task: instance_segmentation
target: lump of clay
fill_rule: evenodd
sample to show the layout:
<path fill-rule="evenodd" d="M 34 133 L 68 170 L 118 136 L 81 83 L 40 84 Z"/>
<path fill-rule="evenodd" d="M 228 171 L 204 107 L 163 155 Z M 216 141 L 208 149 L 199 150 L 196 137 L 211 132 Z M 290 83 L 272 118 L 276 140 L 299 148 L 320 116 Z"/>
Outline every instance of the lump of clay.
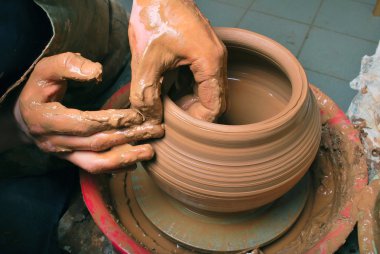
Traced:
<path fill-rule="evenodd" d="M 371 180 L 379 173 L 380 167 L 379 163 L 380 161 L 380 43 L 375 54 L 372 56 L 364 56 L 362 60 L 360 73 L 350 84 L 351 88 L 359 91 L 357 95 L 354 98 L 348 110 L 347 114 L 355 126 L 360 129 L 362 133 L 361 138 L 367 155 L 369 170 L 369 176 Z"/>

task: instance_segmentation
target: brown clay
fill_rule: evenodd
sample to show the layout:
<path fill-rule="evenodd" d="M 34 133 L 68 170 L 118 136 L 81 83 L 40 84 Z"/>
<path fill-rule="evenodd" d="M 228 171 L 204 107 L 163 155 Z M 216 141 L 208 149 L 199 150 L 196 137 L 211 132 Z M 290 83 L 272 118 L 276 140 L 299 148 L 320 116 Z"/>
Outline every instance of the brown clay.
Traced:
<path fill-rule="evenodd" d="M 294 186 L 301 178 L 310 166 L 317 151 L 320 139 L 320 120 L 316 102 L 308 87 L 306 76 L 300 64 L 290 52 L 272 40 L 254 33 L 238 29 L 221 28 L 216 30 L 218 34 L 228 47 L 229 53 L 230 88 L 228 93 L 232 96 L 227 111 L 220 121 L 229 125 L 208 123 L 194 118 L 185 113 L 170 99 L 166 98 L 164 104 L 165 111 L 164 116 L 166 134 L 164 138 L 152 144 L 156 152 L 156 160 L 146 163 L 145 167 L 158 185 L 171 196 L 192 207 L 203 210 L 219 212 L 239 212 L 262 206 L 278 198 Z"/>
<path fill-rule="evenodd" d="M 321 146 L 316 159 L 311 170 L 313 173 L 315 193 L 294 227 L 286 233 L 286 235 L 273 243 L 263 248 L 264 253 L 290 253 L 301 254 L 306 253 L 310 254 L 315 253 L 334 253 L 340 246 L 344 244 L 348 235 L 356 224 L 357 214 L 357 209 L 356 204 L 360 198 L 359 194 L 366 182 L 367 176 L 367 169 L 362 147 L 358 141 L 358 137 L 357 133 L 347 119 L 342 118 L 343 113 L 329 97 L 322 93 L 319 89 L 312 87 L 322 113 L 322 137 Z"/>
<path fill-rule="evenodd" d="M 43 151 L 58 153 L 62 157 L 91 172 L 98 172 L 119 169 L 142 159 L 150 159 L 154 154 L 151 145 L 130 146 L 125 143 L 144 139 L 162 136 L 164 131 L 160 124 L 147 123 L 141 113 L 134 109 L 111 109 L 95 111 L 82 111 L 75 109 L 67 108 L 60 103 L 66 91 L 67 80 L 71 79 L 80 81 L 101 80 L 102 66 L 82 57 L 78 54 L 69 52 L 44 58 L 37 63 L 19 97 L 14 110 L 15 118 L 22 129 Z"/>
<path fill-rule="evenodd" d="M 333 253 L 344 243 L 345 239 L 356 223 L 356 212 L 355 205 L 357 198 L 357 190 L 361 188 L 358 182 L 365 184 L 366 177 L 360 175 L 367 173 L 363 149 L 352 139 L 358 137 L 343 134 L 344 130 L 349 133 L 354 129 L 349 124 L 338 122 L 337 108 L 333 101 L 314 87 L 313 90 L 323 114 L 323 126 L 321 146 L 311 170 L 313 180 L 313 189 L 305 208 L 297 222 L 284 236 L 261 248 L 262 253 L 266 254 L 277 253 L 293 253 L 297 254 L 310 253 Z M 115 215 L 130 234 L 143 246 L 155 253 L 192 253 L 191 250 L 186 250 L 176 243 L 168 240 L 147 220 L 134 197 L 131 181 L 131 174 L 123 172 L 113 176 L 110 181 L 110 194 L 114 201 L 111 206 L 115 209 Z"/>
<path fill-rule="evenodd" d="M 359 197 L 358 204 L 359 213 L 358 214 L 358 236 L 360 251 L 360 253 L 375 253 L 379 250 L 380 242 L 380 180 L 376 179 L 371 182 L 369 186 L 364 189 Z"/>

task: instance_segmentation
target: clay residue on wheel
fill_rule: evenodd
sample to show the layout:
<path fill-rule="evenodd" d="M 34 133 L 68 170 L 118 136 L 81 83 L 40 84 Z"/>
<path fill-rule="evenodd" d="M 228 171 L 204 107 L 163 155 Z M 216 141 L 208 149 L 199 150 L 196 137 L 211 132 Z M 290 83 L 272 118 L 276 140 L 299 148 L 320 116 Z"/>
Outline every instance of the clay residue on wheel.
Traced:
<path fill-rule="evenodd" d="M 358 216 L 358 236 L 360 251 L 360 253 L 377 253 L 378 249 L 380 245 L 380 180 L 375 178 L 362 192 L 358 200 L 358 207 L 359 211 Z"/>
<path fill-rule="evenodd" d="M 312 169 L 314 176 L 314 185 L 316 189 L 311 211 L 309 212 L 305 211 L 295 226 L 281 239 L 268 246 L 263 248 L 264 253 L 318 253 L 323 250 L 326 253 L 332 253 L 338 249 L 344 242 L 356 223 L 357 219 L 357 203 L 360 192 L 367 183 L 367 169 L 362 147 L 358 138 L 358 134 L 343 113 L 330 98 L 314 87 L 313 91 L 316 97 L 321 111 L 323 124 L 321 145 L 316 160 Z M 304 223 L 303 227 L 298 226 L 299 223 Z"/>
<path fill-rule="evenodd" d="M 343 243 L 355 224 L 358 211 L 356 207 L 358 194 L 367 183 L 365 158 L 362 147 L 358 141 L 352 127 L 333 102 L 317 89 L 313 89 L 318 101 L 324 121 L 322 131 L 322 140 L 317 157 L 311 169 L 314 181 L 313 186 L 314 190 L 303 212 L 297 222 L 284 236 L 270 244 L 261 248 L 262 253 L 317 253 L 322 250 L 331 253 L 337 250 Z M 129 234 L 144 247 L 156 253 L 191 253 L 191 250 L 186 250 L 176 243 L 168 240 L 144 217 L 136 218 L 132 211 L 139 208 L 136 200 L 131 199 L 132 189 L 126 174 L 122 173 L 113 177 L 110 183 L 111 195 L 114 200 L 115 215 L 119 218 L 120 222 Z M 378 213 L 379 206 L 375 209 Z"/>

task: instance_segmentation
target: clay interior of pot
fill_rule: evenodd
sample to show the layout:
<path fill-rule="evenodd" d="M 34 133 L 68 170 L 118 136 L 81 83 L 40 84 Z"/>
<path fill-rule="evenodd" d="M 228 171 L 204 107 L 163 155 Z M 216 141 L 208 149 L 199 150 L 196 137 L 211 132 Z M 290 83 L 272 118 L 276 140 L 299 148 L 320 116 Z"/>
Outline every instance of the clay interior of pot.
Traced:
<path fill-rule="evenodd" d="M 290 81 L 280 68 L 269 59 L 262 55 L 254 51 L 234 46 L 228 46 L 228 85 L 227 96 L 228 100 L 226 112 L 217 120 L 217 123 L 227 125 L 243 125 L 257 123 L 268 119 L 275 116 L 286 106 L 290 99 L 292 94 L 292 87 Z M 169 96 L 173 101 L 177 101 L 182 96 L 191 92 L 191 87 L 186 80 L 186 84 L 176 85 L 170 90 Z M 182 69 L 179 75 L 185 75 L 186 70 Z M 184 82 L 183 79 L 178 82 Z"/>

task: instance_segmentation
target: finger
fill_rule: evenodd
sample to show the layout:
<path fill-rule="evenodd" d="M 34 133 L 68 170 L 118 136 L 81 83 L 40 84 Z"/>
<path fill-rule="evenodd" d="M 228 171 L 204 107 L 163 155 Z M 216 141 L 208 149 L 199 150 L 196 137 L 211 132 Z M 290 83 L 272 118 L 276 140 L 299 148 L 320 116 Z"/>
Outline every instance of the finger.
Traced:
<path fill-rule="evenodd" d="M 60 81 L 61 80 L 69 79 L 81 81 L 87 81 L 95 79 L 99 82 L 101 80 L 102 68 L 101 64 L 97 62 L 93 62 L 83 57 L 77 53 L 68 52 L 44 58 L 38 62 L 31 76 L 31 79 Z"/>
<path fill-rule="evenodd" d="M 154 156 L 154 152 L 152 147 L 148 144 L 133 146 L 127 144 L 115 147 L 108 151 L 104 152 L 79 151 L 59 156 L 71 162 L 87 171 L 91 173 L 99 173 L 113 171 L 123 169 L 137 162 L 150 159 Z"/>
<path fill-rule="evenodd" d="M 209 52 L 209 55 L 193 61 L 190 67 L 193 73 L 197 85 L 196 85 L 194 93 L 198 97 L 198 101 L 188 108 L 188 112 L 195 117 L 207 121 L 214 121 L 222 113 L 223 113 L 226 107 L 226 94 L 225 92 L 227 84 L 227 54 L 224 45 L 220 42 L 213 51 Z"/>
<path fill-rule="evenodd" d="M 111 148 L 112 147 L 128 143 L 154 138 L 158 138 L 164 136 L 164 130 L 162 125 L 153 125 L 149 123 L 144 123 L 144 124 L 125 129 L 108 131 L 97 133 L 91 136 L 87 137 L 63 136 L 65 135 L 45 136 L 37 140 L 37 143 L 40 148 L 46 152 L 68 152 L 81 150 L 92 151 L 103 151 Z"/>
<path fill-rule="evenodd" d="M 66 135 L 85 136 L 89 136 L 97 132 L 117 128 L 127 127 L 133 125 L 141 124 L 144 120 L 143 116 L 137 110 L 131 109 L 112 109 L 96 111 L 82 111 L 75 109 L 66 108 L 61 104 L 57 102 L 38 104 L 24 105 L 22 101 L 20 101 L 20 107 L 23 118 L 29 128 L 29 132 L 33 135 L 60 134 Z"/>
<path fill-rule="evenodd" d="M 176 104 L 182 109 L 192 116 L 198 119 L 210 122 L 213 122 L 215 119 L 215 114 L 212 114 L 210 110 L 209 110 L 205 107 L 199 102 L 199 97 L 194 95 L 186 95 L 176 101 Z"/>
<path fill-rule="evenodd" d="M 33 71 L 21 93 L 19 99 L 25 103 L 41 103 L 61 100 L 65 92 L 67 84 L 67 79 L 72 79 L 82 81 L 86 81 L 95 79 L 99 81 L 101 79 L 102 67 L 99 63 L 95 63 L 82 57 L 78 54 L 69 52 L 44 58 L 37 63 Z"/>
<path fill-rule="evenodd" d="M 153 41 L 147 47 L 143 54 L 141 54 L 136 50 L 136 46 L 132 46 L 132 75 L 130 99 L 131 105 L 133 108 L 137 108 L 148 120 L 152 120 L 157 123 L 161 122 L 162 114 L 162 105 L 160 97 L 161 93 L 162 75 L 165 70 L 170 69 L 169 63 L 173 62 L 173 58 L 162 49 L 162 47 L 157 47 Z"/>

